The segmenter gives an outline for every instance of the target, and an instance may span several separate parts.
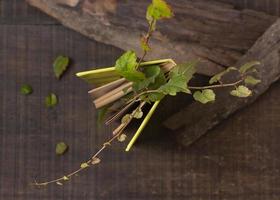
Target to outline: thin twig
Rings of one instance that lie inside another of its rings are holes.
[[[148,31],[144,37],[145,39],[145,43],[148,47],[148,44],[154,30],[153,31],[152,27],[155,21],[155,19],[153,19],[149,25]],[[136,69],[138,68],[141,63],[144,59],[147,53],[147,49],[146,51],[145,49],[138,63],[137,64]]]
[[[128,125],[131,121],[135,115],[137,111],[138,110],[142,109],[142,107],[147,103],[144,101],[142,101],[138,107],[133,111],[129,118],[127,122],[123,123],[122,123],[113,131],[113,135],[118,134],[124,130]]]
[[[123,131],[131,121],[133,118],[136,112],[136,110],[140,109],[144,106],[146,102],[141,102],[139,106],[132,112],[130,118],[127,122],[123,124],[123,127],[114,135],[107,141],[104,143],[103,144],[101,148],[89,159],[84,163],[88,163],[88,167],[81,167],[78,169],[70,173],[59,178],[44,182],[38,182],[35,180],[33,185],[38,186],[45,186],[52,183],[58,183],[66,181],[83,170],[92,165],[90,165],[97,157],[103,150],[110,146],[113,141],[119,136],[120,136]]]
[[[232,83],[222,84],[224,83],[214,85],[202,86],[188,86],[188,89],[197,90],[209,89],[216,88],[230,87],[235,86],[244,81],[244,78],[241,78],[241,79]],[[127,102],[130,103],[136,101],[140,96],[152,93],[162,93],[161,91],[157,90],[147,90],[145,91],[144,91],[140,93],[135,96],[130,100]]]
[[[224,84],[223,83],[215,85],[203,86],[188,86],[188,89],[200,90],[205,89],[217,88],[230,87],[234,86],[244,81],[242,80],[244,79],[241,79],[237,81],[232,83]]]
[[[134,101],[133,101],[129,103],[122,108],[116,113],[112,116],[107,119],[105,123],[107,125],[108,125],[113,121],[117,119],[129,108],[136,102]]]

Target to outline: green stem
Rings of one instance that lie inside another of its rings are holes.
[[[152,107],[144,119],[140,126],[136,132],[127,146],[125,150],[126,151],[128,152],[131,148],[143,130],[147,124],[152,115],[156,109],[158,105],[160,102],[161,101],[156,101],[153,105]]]
[[[152,26],[155,20],[153,19],[151,23],[149,25],[148,31],[145,37],[146,39],[146,45],[148,45],[150,37],[152,36],[153,31]],[[143,54],[140,59],[138,63],[137,64],[136,69],[138,68],[141,63],[144,59],[147,53],[147,52],[148,51],[144,50]]]

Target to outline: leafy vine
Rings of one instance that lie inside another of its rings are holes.
[[[142,109],[145,104],[159,101],[168,95],[173,96],[180,92],[182,92],[193,96],[194,100],[204,104],[215,100],[216,96],[213,89],[217,88],[232,87],[230,94],[237,97],[244,98],[252,95],[252,91],[246,86],[258,84],[260,81],[251,75],[256,71],[254,67],[261,63],[254,61],[245,64],[239,68],[234,67],[230,67],[223,71],[213,76],[209,81],[209,85],[203,86],[189,86],[188,83],[193,77],[196,71],[196,66],[197,62],[189,62],[175,66],[173,69],[168,72],[164,72],[159,65],[152,65],[148,67],[141,67],[141,64],[150,50],[149,42],[153,33],[156,28],[156,21],[173,17],[173,13],[169,5],[163,0],[153,0],[151,4],[147,7],[146,18],[149,26],[146,34],[140,40],[143,53],[138,62],[136,54],[134,51],[127,51],[116,61],[115,68],[119,75],[120,75],[132,83],[133,95],[126,101],[125,106],[120,109],[117,113],[109,118],[105,123],[108,124],[123,115],[128,108],[133,104],[138,102],[138,106],[129,114],[123,116],[120,124],[113,132],[113,136],[108,139],[95,154],[91,156],[88,160],[80,164],[80,167],[76,170],[70,173],[49,181],[39,182],[35,181],[34,185],[39,186],[45,186],[52,183],[60,185],[69,180],[78,173],[92,166],[97,164],[101,161],[99,157],[102,152],[111,145],[111,143],[117,139],[122,142],[125,138],[123,131],[134,118],[142,118],[143,114]],[[240,78],[239,79],[229,83],[223,83],[222,78],[225,75],[234,71],[238,73]]]

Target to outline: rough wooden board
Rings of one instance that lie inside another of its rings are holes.
[[[280,0],[241,0],[217,0],[219,1],[232,4],[237,7],[240,8],[246,8],[264,12],[271,15],[275,15],[280,16]]]
[[[0,25],[0,92],[0,200],[59,200],[63,199],[72,200],[83,199],[144,200],[180,200],[184,199],[199,200],[227,199],[232,200],[279,200],[280,186],[279,132],[280,108],[279,100],[280,84],[278,83],[254,104],[247,109],[235,115],[188,149],[182,149],[172,142],[172,138],[165,132],[156,132],[157,120],[147,128],[132,152],[127,155],[124,151],[125,145],[113,145],[112,149],[105,153],[101,165],[96,168],[92,168],[62,187],[56,185],[41,189],[32,188],[27,184],[35,178],[60,175],[69,170],[74,168],[96,148],[110,132],[110,128],[105,128],[99,131],[94,127],[95,117],[95,112],[86,93],[88,89],[87,85],[72,76],[76,71],[89,69],[85,66],[98,66],[111,64],[121,53],[118,49],[91,41],[68,29],[55,25],[21,25],[26,23],[20,19],[20,25]],[[69,70],[61,80],[57,81],[53,76],[51,65],[53,58],[59,53],[64,53],[70,56],[74,62]],[[53,90],[60,96],[60,104],[55,110],[46,110],[43,104],[44,96]],[[69,152],[62,157],[57,157],[54,153],[54,143],[62,140],[67,141],[70,146]],[[19,94],[19,86],[24,82],[29,82],[34,88],[34,93],[27,98]],[[20,1],[1,0],[11,5]],[[26,22],[31,22],[33,17],[30,12]],[[21,16],[21,12],[13,13],[11,15]],[[160,112],[153,116],[158,117],[164,112]]]
[[[229,66],[235,63],[241,56],[270,25],[275,21],[275,17],[260,13],[248,10],[236,10],[232,6],[212,1],[178,1],[170,1],[175,13],[175,18],[171,20],[159,23],[159,30],[156,34],[156,39],[152,40],[152,45],[154,50],[147,59],[172,58],[179,63],[187,60],[200,58],[202,63],[198,70],[202,74],[210,75],[219,71],[222,67]],[[134,48],[139,56],[141,51],[139,43],[139,37],[147,26],[144,18],[146,7],[149,1],[111,1],[104,6],[102,1],[95,1],[92,3],[88,0],[83,1],[75,8],[65,6],[56,3],[56,0],[27,0],[30,4],[40,9],[59,20],[62,24],[98,41],[118,47],[126,50]],[[108,5],[111,5],[109,10]]]
[[[174,115],[165,122],[165,126],[173,130],[178,130],[178,141],[187,146],[191,144],[220,122],[231,114],[256,100],[258,96],[264,93],[269,87],[273,83],[279,78],[280,74],[280,19],[268,29],[263,36],[259,38],[252,48],[239,60],[236,66],[240,66],[244,63],[254,60],[260,61],[261,65],[257,68],[258,72],[257,77],[263,81],[252,89],[254,94],[252,97],[243,99],[231,97],[229,94],[230,89],[223,89],[218,92],[216,103],[205,105],[195,102]],[[229,76],[223,80],[225,82],[231,82],[235,77]]]

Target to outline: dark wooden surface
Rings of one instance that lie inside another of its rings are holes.
[[[1,15],[0,24],[0,135],[0,199],[37,199],[85,199],[142,200],[173,199],[210,200],[214,199],[279,200],[280,194],[280,137],[279,133],[280,107],[279,99],[280,87],[279,81],[252,106],[239,112],[187,149],[183,149],[174,142],[172,134],[162,130],[156,118],[146,130],[133,150],[129,153],[124,152],[124,145],[120,144],[113,145],[102,157],[102,164],[83,173],[62,187],[55,185],[41,189],[34,188],[28,185],[36,178],[40,180],[55,177],[75,168],[95,150],[110,135],[111,127],[96,130],[96,113],[86,93],[88,88],[86,84],[74,77],[75,72],[88,69],[92,66],[103,66],[112,65],[115,58],[121,54],[120,50],[90,40],[61,26],[51,19],[29,7],[21,0],[0,0]],[[54,78],[51,65],[53,58],[59,54],[65,54],[71,57],[73,61],[70,68],[60,82]],[[60,104],[50,111],[43,106],[44,97],[50,92],[58,93]],[[71,148],[62,158],[55,155],[55,144],[59,141],[66,141]],[[29,83],[34,87],[34,93],[27,97],[20,95],[19,88],[22,83]],[[157,118],[163,118],[165,109],[173,110],[162,105],[168,105],[164,102],[157,112]],[[172,98],[166,101],[172,102]]]

